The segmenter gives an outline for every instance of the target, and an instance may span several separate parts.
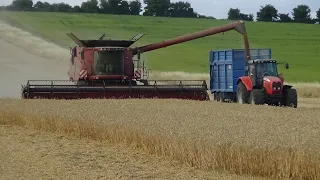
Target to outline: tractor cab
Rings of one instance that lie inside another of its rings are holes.
[[[251,79],[252,83],[252,85],[258,88],[262,87],[265,84],[263,83],[266,78],[266,77],[270,77],[266,79],[270,80],[271,77],[273,80],[274,81],[281,81],[281,74],[278,73],[277,62],[276,60],[272,59],[265,59],[259,60],[261,59],[255,59],[257,60],[252,60],[248,61],[248,74]],[[286,69],[290,68],[289,67],[288,63],[287,65],[286,63]]]

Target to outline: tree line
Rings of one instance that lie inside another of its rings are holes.
[[[264,6],[261,6],[259,10],[256,14],[256,21],[269,22],[289,22],[304,23],[313,24],[317,22],[320,22],[320,7],[316,12],[316,18],[312,18],[311,15],[311,10],[309,6],[303,4],[299,5],[298,5],[294,8],[293,8],[291,13],[292,17],[290,17],[289,13],[279,13],[278,9],[274,8],[276,7],[270,4],[268,4]],[[237,8],[230,8],[228,12],[228,19],[231,20],[240,20],[253,21],[255,15],[251,14],[247,14],[241,13],[241,11]]]
[[[141,0],[133,0],[129,1],[125,0],[89,0],[79,5],[72,6],[66,3],[55,3],[51,4],[47,2],[38,1],[34,4],[32,0],[14,0],[11,4],[7,6],[0,7],[0,9],[15,11],[29,11],[52,12],[86,13],[112,14],[133,15],[139,15],[143,11]],[[172,2],[169,0],[142,0],[146,5],[142,14],[144,16],[180,17],[197,18],[206,18],[215,19],[214,17],[202,15],[195,12],[190,3],[182,1]],[[290,17],[289,13],[279,13],[275,6],[268,4],[264,6],[261,6],[259,10],[256,14],[256,21],[273,22],[285,22],[308,23],[313,23],[320,22],[320,7],[316,13],[316,18],[311,18],[311,10],[309,6],[302,4],[293,8],[291,13],[292,17]],[[239,8],[229,8],[227,20],[237,20],[254,21],[254,15],[242,13]]]
[[[139,15],[143,11],[142,4],[140,0],[133,0],[129,1],[125,0],[89,0],[79,5],[72,6],[66,3],[55,3],[51,4],[47,2],[38,1],[34,4],[32,0],[14,0],[11,4],[2,8],[2,9],[14,11],[27,11],[50,12],[57,12],[80,13],[97,13],[102,14],[135,15]],[[172,2],[169,0],[143,0],[144,4],[146,4],[143,15],[146,16],[155,16],[178,17],[201,18],[208,18],[212,19],[213,17],[201,15],[194,11],[194,10],[189,2],[180,1],[176,2]]]

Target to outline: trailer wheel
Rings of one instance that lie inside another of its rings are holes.
[[[252,89],[251,93],[250,94],[250,104],[255,105],[261,105],[265,104],[265,93],[264,89]]]
[[[244,82],[239,82],[237,88],[237,93],[236,98],[237,96],[237,102],[240,104],[248,104],[249,94],[248,90],[247,89],[243,83]]]
[[[216,101],[219,102],[220,100],[220,93],[216,92],[215,94],[216,98]]]
[[[222,92],[220,92],[218,96],[219,96],[219,101],[221,102],[225,102],[225,100],[224,93]]]
[[[286,106],[290,107],[297,108],[297,93],[296,89],[291,89],[292,88],[288,89],[284,89],[284,100],[283,105]]]

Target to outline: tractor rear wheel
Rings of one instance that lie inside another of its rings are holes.
[[[291,88],[289,89],[284,89],[283,94],[284,94],[283,105],[286,106],[290,107],[297,108],[297,93],[296,89],[291,89]]]
[[[255,105],[261,105],[265,104],[265,93],[264,89],[252,89],[251,93],[250,94],[250,104]]]
[[[249,93],[246,87],[243,83],[244,82],[239,82],[237,88],[237,102],[240,104],[248,104],[249,94]]]

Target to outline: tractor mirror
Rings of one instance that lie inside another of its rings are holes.
[[[289,69],[289,64],[287,62],[285,65],[286,70],[287,69]]]

